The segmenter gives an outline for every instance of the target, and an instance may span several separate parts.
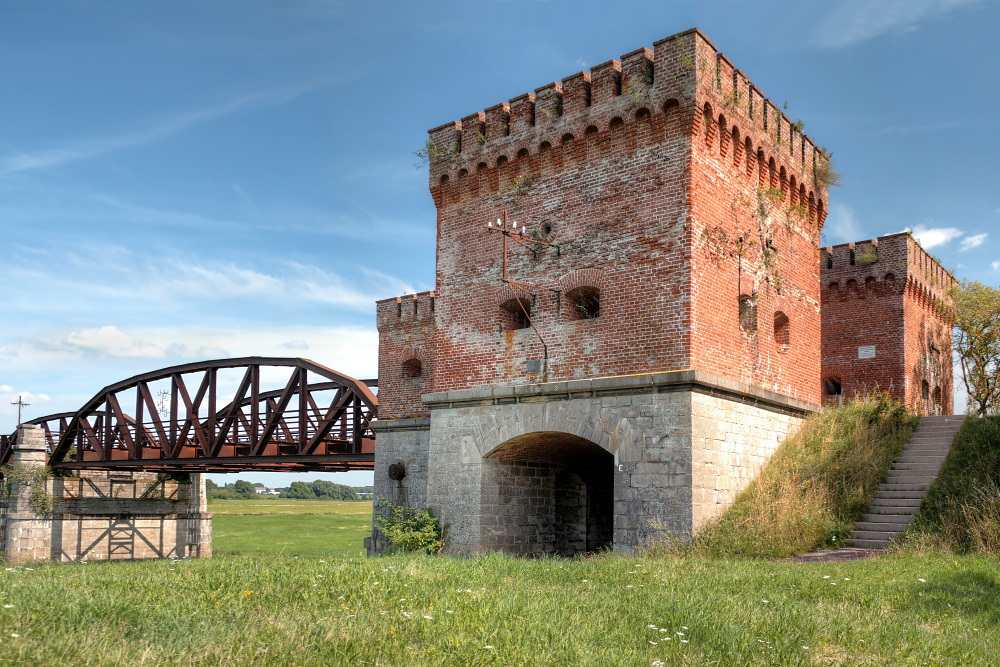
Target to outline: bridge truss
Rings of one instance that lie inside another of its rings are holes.
[[[371,470],[374,462],[374,434],[369,426],[377,414],[377,399],[368,385],[377,386],[377,381],[358,381],[307,359],[250,357],[190,363],[142,374],[104,388],[76,413],[60,413],[25,422],[44,426],[50,466],[55,469],[137,469],[158,471],[229,472],[251,469],[282,471],[315,470]],[[9,462],[17,433],[0,440],[0,465]]]

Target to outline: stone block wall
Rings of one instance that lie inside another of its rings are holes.
[[[366,539],[365,544],[369,554],[383,551],[388,545],[375,523],[375,516],[385,509],[380,507],[382,499],[392,504],[412,508],[424,508],[427,504],[427,488],[430,422],[430,417],[380,420],[371,423],[376,435],[377,443],[374,466],[374,494],[375,511],[373,515],[372,536]],[[402,464],[406,475],[400,480],[389,479],[388,471],[392,464]]]
[[[439,393],[423,397],[432,410],[426,501],[449,526],[447,552],[474,553],[498,547],[516,553],[553,553],[558,546],[557,504],[570,511],[564,495],[557,492],[556,475],[583,458],[595,473],[606,475],[607,483],[591,485],[606,492],[604,498],[587,500],[595,508],[609,504],[613,548],[627,551],[657,538],[665,531],[688,536],[703,522],[718,515],[756,473],[776,444],[814,408],[810,405],[702,373],[684,372]],[[532,443],[542,440],[545,446],[534,448]],[[597,534],[602,526],[587,526]],[[564,543],[580,539],[564,537]]]
[[[52,500],[51,511],[39,515],[30,500],[31,488],[15,483],[5,508],[0,508],[0,522],[7,563],[15,564],[35,560],[59,561],[199,557],[211,557],[211,514],[207,513],[203,475],[184,474],[169,478],[147,472],[81,471],[78,475],[53,477],[46,482],[46,489]],[[42,466],[47,458],[42,427],[20,426],[13,458],[15,464]]]

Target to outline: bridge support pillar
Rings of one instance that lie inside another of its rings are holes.
[[[17,473],[12,485],[6,508],[3,514],[4,542],[6,561],[10,564],[19,564],[35,560],[46,560],[50,558],[52,535],[52,522],[47,513],[36,512],[37,502],[32,503],[32,495],[38,493],[37,484],[42,486],[42,496],[47,498],[46,481],[37,478],[33,480],[29,478],[30,473],[41,470],[46,464],[45,430],[42,426],[20,425],[11,462]]]
[[[212,514],[207,512],[207,499],[204,473],[189,473],[190,493],[188,512],[183,519],[186,523],[188,532],[186,549],[188,557],[207,558],[212,557]]]

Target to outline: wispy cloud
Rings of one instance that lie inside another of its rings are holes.
[[[962,236],[963,234],[962,230],[952,227],[927,227],[923,225],[917,225],[912,230],[913,235],[925,249],[929,249],[946,244],[953,240]]]
[[[859,222],[853,209],[843,204],[832,203],[824,228],[824,233],[832,243],[854,242],[861,239],[863,233]]]
[[[989,233],[982,233],[977,235],[965,237],[961,243],[960,249],[964,251],[981,246],[985,241]]]
[[[993,261],[991,264],[991,268],[995,271],[1000,270],[1000,261]]]
[[[236,304],[250,302],[258,312],[267,304],[290,308],[309,306],[327,306],[361,312],[373,312],[376,299],[417,291],[410,283],[365,267],[351,267],[351,278],[314,265],[291,261],[267,265],[252,266],[206,260],[197,257],[153,256],[118,247],[91,248],[79,246],[72,253],[14,254],[0,268],[0,281],[14,289],[32,284],[32,304],[18,304],[24,307],[45,307],[66,311],[75,307],[89,309],[95,304],[115,304],[116,308],[143,308],[162,313],[169,307],[175,309],[178,317],[193,316],[206,310],[218,312],[220,307],[239,308]],[[16,303],[12,295],[6,304],[9,309]],[[38,290],[37,285],[45,285],[45,291]]]
[[[901,34],[917,30],[921,24],[942,18],[954,11],[982,4],[983,0],[848,0],[836,9],[820,27],[817,37],[818,45],[829,48],[842,48],[866,41],[888,33]]]
[[[201,124],[243,111],[269,108],[287,103],[306,93],[329,86],[333,82],[324,80],[299,83],[246,94],[219,105],[182,114],[139,131],[112,136],[92,138],[75,142],[67,146],[12,154],[0,158],[0,176],[26,171],[49,168],[151,143]]]

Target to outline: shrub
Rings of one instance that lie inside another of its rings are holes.
[[[424,509],[409,508],[393,504],[383,498],[376,514],[376,525],[385,535],[394,549],[410,552],[420,552],[430,554],[438,554],[444,547],[443,529],[438,518],[433,516],[429,507]]]

